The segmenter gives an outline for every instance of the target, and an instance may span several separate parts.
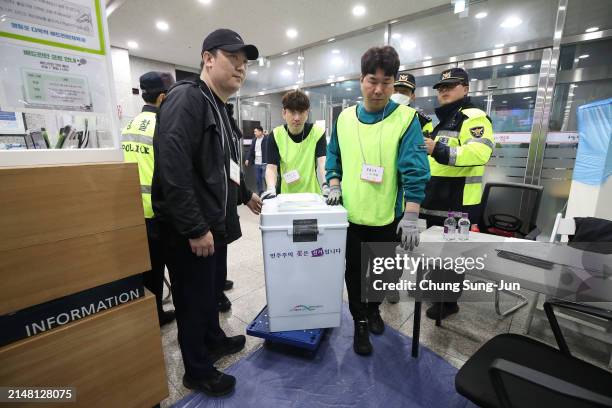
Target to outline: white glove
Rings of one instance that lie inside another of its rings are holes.
[[[340,185],[329,186],[329,193],[326,202],[329,205],[339,205],[341,202],[342,198],[342,194]]]
[[[405,212],[403,217],[400,221],[398,225],[396,233],[400,233],[401,229],[401,243],[400,245],[403,249],[411,251],[420,244],[420,233],[418,227],[418,213],[414,212]]]
[[[275,188],[271,188],[267,190],[261,195],[261,200],[264,201],[262,200],[270,199],[276,197],[276,192]]]
[[[328,197],[330,192],[330,188],[328,184],[326,183],[324,183],[321,187],[322,194],[324,198],[326,198]]]

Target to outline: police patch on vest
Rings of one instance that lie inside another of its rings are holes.
[[[470,128],[470,132],[473,137],[478,138],[482,137],[484,134],[484,127],[472,127],[474,128]]]

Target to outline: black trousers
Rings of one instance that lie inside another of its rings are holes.
[[[396,230],[399,219],[397,219],[389,225],[379,227],[373,226],[368,226],[350,223],[347,232],[345,281],[347,287],[349,302],[349,308],[354,320],[359,320],[366,319],[369,314],[376,311],[380,305],[380,301],[369,301],[366,292],[367,282],[366,278],[367,268],[361,268],[362,258],[365,266],[371,262],[372,254],[362,252],[361,244],[367,242],[397,242],[397,237]],[[394,254],[376,254],[379,256],[394,256]],[[366,299],[361,299],[363,294]]]
[[[223,243],[215,246],[215,253],[219,258],[217,265],[216,274],[216,297],[218,300],[223,296],[225,283],[227,279],[227,244]]]
[[[145,287],[155,295],[158,317],[163,313],[162,303],[163,297],[163,283],[165,267],[166,263],[164,257],[164,247],[156,220],[152,219],[145,219],[146,224],[151,270],[143,273],[143,283]]]
[[[213,364],[209,357],[208,348],[221,342],[226,337],[219,324],[219,318],[216,293],[217,271],[225,261],[226,256],[219,256],[223,251],[222,246],[215,247],[215,254],[207,257],[197,257],[192,253],[188,240],[183,238],[178,238],[173,234],[164,234],[164,245],[168,268],[170,277],[178,330],[178,340],[181,351],[186,374],[196,380],[205,379],[214,369]]]

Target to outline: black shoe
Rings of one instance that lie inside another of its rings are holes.
[[[240,351],[244,348],[246,339],[244,335],[238,335],[231,337],[227,337],[219,344],[214,347],[209,347],[209,357],[213,363],[225,356],[236,353]]]
[[[365,320],[361,320],[359,321],[355,321],[354,342],[353,348],[356,353],[360,355],[370,355],[372,352],[372,346],[370,342],[369,337],[368,322]]]
[[[384,332],[385,328],[385,326],[382,317],[381,318],[380,313],[377,309],[377,311],[373,313],[368,316],[368,323],[369,331],[374,334],[379,335],[380,335]]]
[[[219,312],[226,312],[230,310],[232,305],[230,300],[229,300],[225,294],[222,294],[220,298],[217,302],[218,304],[218,308]]]
[[[400,299],[400,295],[398,290],[394,290],[390,291],[387,291],[386,296],[388,303],[392,304],[396,304],[398,303]]]
[[[435,302],[431,307],[427,309],[426,314],[427,317],[433,320],[435,320],[440,316],[442,321],[444,319],[447,317],[458,312],[459,308],[456,302]],[[440,314],[440,310],[442,307],[442,313]]]
[[[232,289],[234,285],[234,282],[231,280],[226,280],[224,286],[224,291],[227,291]]]
[[[161,327],[165,325],[174,321],[176,317],[174,312],[176,311],[173,310],[169,311],[165,311],[158,315],[160,328]]]
[[[217,397],[229,394],[234,390],[236,382],[235,377],[223,373],[215,369],[213,374],[202,380],[196,380],[192,379],[185,374],[183,377],[183,385],[187,388],[196,391],[200,391],[209,396]]]

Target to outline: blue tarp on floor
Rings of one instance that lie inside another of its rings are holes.
[[[321,407],[359,407],[454,408],[474,406],[455,392],[454,381],[457,370],[442,358],[421,345],[419,358],[415,360],[410,356],[411,339],[388,327],[382,336],[370,335],[375,352],[367,358],[353,353],[353,323],[345,303],[341,328],[331,329],[312,359],[283,353],[263,347],[238,362],[225,371],[237,377],[237,386],[233,394],[220,398],[211,398],[199,393],[194,393],[177,402],[174,407],[188,408],[219,407]]]

